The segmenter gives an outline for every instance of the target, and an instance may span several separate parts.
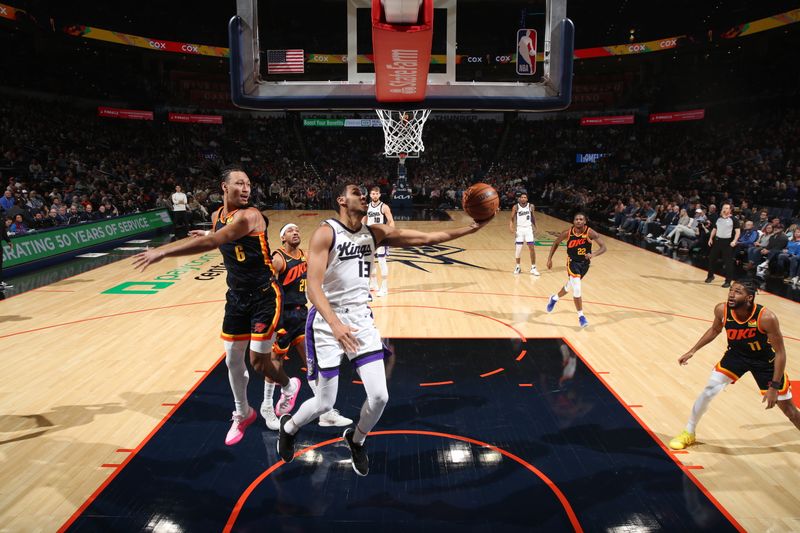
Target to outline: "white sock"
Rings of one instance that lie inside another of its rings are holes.
[[[274,394],[275,384],[276,383],[264,381],[264,401],[272,407],[272,402]]]
[[[553,301],[557,301],[559,300],[559,296],[556,294],[555,294],[551,296],[551,298]]]
[[[577,311],[578,316],[580,317],[584,317],[584,314],[582,310],[578,310],[580,311]]]
[[[367,364],[359,368],[358,372],[367,394],[367,398],[362,406],[361,413],[354,432],[353,441],[357,444],[363,444],[368,433],[372,430],[379,420],[388,401],[388,393],[384,363],[382,359]]]
[[[386,259],[386,257],[379,257],[378,260],[381,273],[383,279],[385,284],[385,280],[388,275],[388,267]]]
[[[520,259],[523,246],[522,244],[516,244],[515,247],[515,257],[516,259]]]
[[[282,386],[282,394],[291,395],[295,394],[296,388],[292,379],[290,378],[286,386]]]
[[[249,379],[249,374],[245,362],[245,352],[249,341],[224,341],[226,356],[226,365],[228,369],[229,382],[234,398],[235,412],[239,415],[245,417],[249,415],[249,405],[247,399],[247,387]]]
[[[725,388],[732,380],[723,374],[714,370],[712,373],[707,384],[694,403],[689,419],[686,426],[686,431],[694,435],[698,423],[709,407],[711,400]]]
[[[338,392],[338,376],[331,378],[325,378],[321,376],[315,388],[315,395],[302,403],[290,420],[283,428],[290,434],[296,434],[300,428],[316,419],[322,414],[333,408]]]
[[[381,286],[381,291],[386,292],[388,291],[387,282],[386,278],[383,278]]]

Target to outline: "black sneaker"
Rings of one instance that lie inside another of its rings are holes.
[[[727,280],[720,286],[723,288],[729,288],[731,286],[731,282]]]
[[[369,469],[369,459],[364,445],[357,444],[352,440],[354,435],[354,428],[349,428],[344,431],[343,436],[344,441],[350,450],[352,457],[352,465],[355,472],[361,476],[367,476]]]
[[[705,279],[705,283],[710,283],[714,280],[714,276],[709,276]]]
[[[291,415],[286,414],[280,417],[280,424],[277,442],[277,451],[282,460],[288,463],[292,462],[294,458],[295,444],[295,435],[292,435],[285,431],[284,427],[287,422],[291,419]]]

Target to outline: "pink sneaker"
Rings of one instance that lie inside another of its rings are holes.
[[[250,408],[250,414],[246,417],[239,415],[235,412],[233,414],[231,427],[226,436],[225,443],[226,445],[231,446],[236,444],[241,441],[244,436],[244,433],[247,427],[255,421],[257,416],[254,409]]]
[[[299,378],[294,377],[289,379],[295,386],[295,391],[293,395],[288,395],[284,392],[286,388],[282,388],[282,390],[280,398],[274,407],[275,415],[279,418],[283,415],[290,413],[294,407],[301,388],[301,382]]]

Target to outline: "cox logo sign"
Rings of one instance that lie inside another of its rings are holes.
[[[504,56],[495,56],[494,61],[495,59],[495,62],[503,64],[510,63],[512,59],[511,56],[507,55],[502,55]]]
[[[629,53],[630,52],[635,53],[642,52],[646,52],[647,48],[645,44],[634,44],[636,45],[632,45],[628,46]]]
[[[199,51],[198,46],[190,44],[183,44],[181,47],[181,51],[189,53],[199,53]]]
[[[152,40],[148,42],[148,45],[152,48],[160,50],[162,50],[166,49],[166,43],[164,42],[156,41],[152,41]]]
[[[676,46],[676,44],[677,38],[673,38],[665,40],[664,40],[659,43],[660,48],[664,49],[665,48],[672,48]]]
[[[465,59],[467,63],[483,63],[483,57],[475,56],[469,56]]]

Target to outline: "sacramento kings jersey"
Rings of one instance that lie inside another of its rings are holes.
[[[382,212],[383,202],[378,202],[378,206],[373,206],[371,200],[368,205],[367,216],[367,225],[380,224],[385,224],[385,218]]]
[[[532,219],[531,204],[529,203],[524,207],[517,203],[516,220],[516,225],[517,229],[527,229],[532,228]]]
[[[767,333],[761,331],[760,320],[764,308],[761,304],[756,304],[749,318],[742,322],[738,321],[733,313],[733,309],[729,309],[726,304],[725,309],[725,326],[728,343],[727,352],[736,354],[745,357],[758,359],[769,363],[775,358],[775,351],[769,342]]]
[[[589,228],[585,226],[583,233],[578,234],[574,226],[569,231],[567,242],[567,251],[570,261],[579,262],[587,262],[588,260],[585,256],[592,252],[592,243],[589,237]]]
[[[285,268],[279,275],[279,281],[283,289],[283,300],[285,305],[305,305],[307,301],[306,293],[307,275],[307,265],[306,258],[303,251],[298,248],[299,257],[295,258],[291,256],[284,250],[279,248],[276,253],[281,253],[285,263]]]
[[[230,289],[254,289],[269,283],[275,275],[268,243],[264,232],[255,232],[220,246],[227,272],[227,283]],[[232,211],[222,218],[222,207],[217,213],[218,217],[214,227],[214,231],[219,231],[226,225],[231,223],[237,210]]]
[[[328,263],[322,285],[323,291],[332,306],[366,305],[369,300],[369,281],[376,245],[374,237],[366,225],[362,225],[358,231],[353,232],[336,219],[329,219],[324,222],[333,229],[334,235],[333,242],[329,252]]]

